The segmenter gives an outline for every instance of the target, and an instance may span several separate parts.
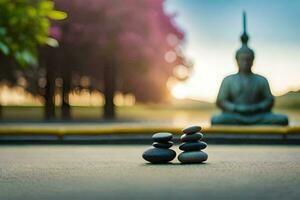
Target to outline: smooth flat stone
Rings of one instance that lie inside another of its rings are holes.
[[[203,134],[201,133],[193,133],[195,134],[191,134],[187,135],[188,134],[183,134],[180,138],[181,141],[184,142],[194,142],[199,140],[203,138]]]
[[[207,153],[206,153],[202,151],[192,151],[188,152],[183,152],[179,154],[178,159],[181,163],[185,164],[194,163],[201,163],[207,160],[208,158],[208,157]]]
[[[169,141],[170,142],[162,143],[155,142],[151,145],[157,148],[169,148],[173,146],[173,142]]]
[[[174,150],[162,148],[150,148],[143,153],[142,157],[147,161],[151,163],[167,163],[174,159],[176,156],[176,152]]]
[[[186,128],[185,128],[181,131],[185,134],[192,134],[200,131],[201,129],[201,127],[199,126],[191,126]]]
[[[204,142],[200,141],[201,142],[188,142],[184,143],[179,146],[179,149],[183,151],[197,151],[205,149],[207,146],[208,145]]]
[[[152,136],[152,139],[156,142],[166,143],[167,142],[171,140],[173,136],[171,133],[163,132],[159,132],[161,133],[157,133]]]

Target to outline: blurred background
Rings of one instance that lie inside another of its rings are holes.
[[[141,121],[180,124],[197,122],[208,124],[212,114],[219,112],[214,102],[223,77],[237,71],[234,55],[240,44],[239,37],[242,31],[242,10],[247,12],[248,21],[249,45],[257,52],[253,72],[261,74],[269,80],[272,92],[276,97],[274,110],[288,115],[292,124],[300,124],[300,44],[300,21],[300,1],[260,0],[249,1],[241,0],[222,1],[198,0],[79,0],[68,1],[64,0],[0,0],[0,117],[2,121],[67,121],[71,120],[84,121]]]

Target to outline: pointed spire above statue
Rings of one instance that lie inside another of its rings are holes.
[[[246,46],[249,39],[249,36],[247,35],[247,31],[246,27],[247,29],[246,13],[247,12],[243,11],[243,34],[241,36],[241,40],[242,44],[246,44]]]
[[[253,59],[254,59],[254,51],[248,47],[248,43],[249,37],[247,33],[247,27],[246,14],[244,10],[243,15],[243,32],[240,38],[242,43],[242,44],[241,48],[237,50],[236,55],[236,60],[240,54],[245,53],[250,54]]]

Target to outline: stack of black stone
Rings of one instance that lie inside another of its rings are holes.
[[[173,142],[171,140],[173,136],[171,133],[165,133],[161,132],[163,133],[157,133],[152,136],[153,142],[152,147],[145,151],[142,156],[145,160],[151,163],[167,163],[174,159],[176,157],[176,153],[174,150],[170,149],[169,148],[173,146]]]
[[[183,134],[180,139],[182,143],[179,147],[180,151],[181,150],[185,152],[180,153],[178,157],[178,160],[182,163],[186,164],[191,163],[201,163],[207,160],[208,156],[206,152],[200,151],[207,147],[206,143],[202,141],[199,141],[203,138],[203,134],[199,132],[202,128],[199,126],[192,126],[182,130]]]

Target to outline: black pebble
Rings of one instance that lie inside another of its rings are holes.
[[[197,163],[201,163],[207,160],[208,158],[208,157],[207,153],[206,153],[202,151],[192,151],[188,152],[183,152],[179,154],[178,159],[181,163],[186,164]]]
[[[176,152],[174,150],[161,148],[150,148],[143,153],[142,157],[147,161],[151,163],[167,163],[174,159],[176,156]]]
[[[180,138],[181,141],[184,142],[194,142],[199,140],[203,138],[203,134],[201,133],[193,133],[195,134],[191,134],[187,135],[188,134],[183,134]]]
[[[185,128],[181,131],[185,134],[192,134],[200,131],[201,129],[201,127],[199,126],[191,126],[186,128]]]
[[[155,141],[153,142],[165,143],[171,140],[173,136],[171,133],[163,132],[159,132],[161,133],[157,133],[152,136],[152,139]]]
[[[155,142],[151,145],[157,148],[169,148],[173,146],[173,142],[169,141],[170,142],[162,143]]]
[[[184,143],[179,146],[179,149],[183,151],[197,151],[205,149],[207,146],[208,145],[204,142],[200,141],[201,142],[190,142]]]

